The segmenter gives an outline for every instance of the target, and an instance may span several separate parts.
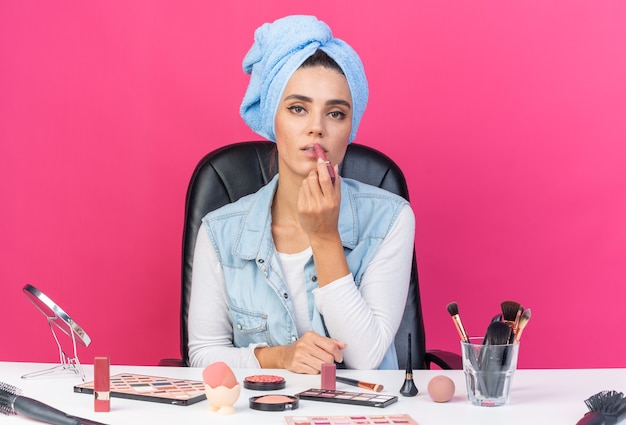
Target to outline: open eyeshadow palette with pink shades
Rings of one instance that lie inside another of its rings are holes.
[[[286,416],[285,421],[287,425],[419,425],[411,416],[404,414],[392,414],[390,415],[366,415],[344,416]]]
[[[310,400],[326,402],[349,404],[383,408],[398,401],[398,397],[393,395],[388,395],[377,393],[366,393],[336,390],[316,389],[313,388],[296,394],[301,400]]]
[[[177,405],[190,405],[206,399],[205,387],[202,381],[183,379],[176,379],[136,374],[126,373],[116,374],[110,377],[110,396],[114,397],[155,402]],[[86,383],[74,386],[74,392],[80,393],[93,394],[94,388],[94,382],[88,382]]]

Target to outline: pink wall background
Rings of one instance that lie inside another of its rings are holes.
[[[227,143],[258,138],[242,122],[237,112],[248,78],[239,70],[257,25],[291,13],[315,14],[330,24],[336,36],[349,41],[363,57],[371,87],[371,98],[357,141],[385,151],[406,170],[417,220],[416,240],[428,347],[458,351],[458,336],[444,307],[456,300],[469,333],[481,333],[504,299],[515,299],[532,308],[533,317],[525,333],[519,366],[528,368],[626,367],[623,310],[626,293],[626,3],[622,1],[528,0],[521,2],[447,0],[434,2],[409,0],[342,2],[319,1],[297,6],[293,1],[250,2],[165,1],[63,2],[25,0],[0,4],[0,306],[5,325],[0,350],[0,360],[57,362],[58,356],[45,320],[29,303],[20,290],[27,282],[36,285],[68,311],[94,339],[91,347],[78,349],[83,362],[90,363],[95,355],[110,355],[115,364],[156,364],[160,358],[178,356],[180,253],[184,196],[190,173],[202,154]]]

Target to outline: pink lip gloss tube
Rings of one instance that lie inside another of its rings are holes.
[[[331,182],[334,184],[336,178],[334,168],[326,156],[324,150],[320,144],[316,142],[315,146],[315,150],[318,158],[320,158],[326,163],[327,167],[329,173],[331,178]]]

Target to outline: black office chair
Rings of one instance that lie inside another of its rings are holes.
[[[181,349],[182,359],[162,359],[159,364],[163,366],[188,366],[188,316],[193,257],[196,237],[203,217],[209,212],[244,196],[255,192],[262,186],[269,182],[277,172],[276,150],[273,142],[242,142],[225,146],[210,153],[200,160],[192,176],[187,192],[183,241],[181,312]],[[426,351],[424,327],[423,323],[416,262],[414,254],[407,304],[395,341],[400,369],[405,369],[407,363],[408,333],[412,334],[412,369],[430,368],[432,362],[444,369],[461,369],[461,359],[457,354],[440,351]],[[349,145],[344,159],[339,168],[340,175],[382,188],[409,199],[408,189],[404,175],[398,166],[389,157],[374,149],[354,143]]]

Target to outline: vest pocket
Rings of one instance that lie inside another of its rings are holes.
[[[267,314],[260,312],[253,312],[231,307],[231,312],[233,327],[235,346],[246,346],[252,343],[264,343],[268,342],[268,333]]]

